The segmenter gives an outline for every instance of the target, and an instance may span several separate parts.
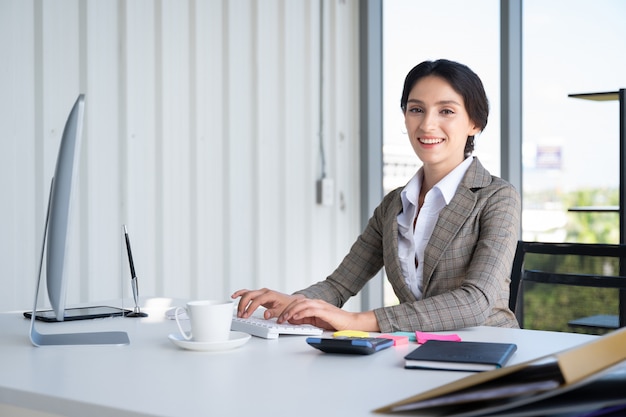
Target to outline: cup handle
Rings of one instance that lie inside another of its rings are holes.
[[[192,336],[191,332],[188,333],[183,330],[179,320],[179,316],[181,312],[186,312],[186,309],[182,307],[177,307],[174,314],[176,321],[178,327],[181,335],[187,340],[191,340]]]

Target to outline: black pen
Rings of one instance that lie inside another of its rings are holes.
[[[138,302],[138,282],[137,277],[135,271],[130,242],[129,236],[127,230],[126,225],[123,225],[124,232],[127,251],[129,262],[131,277],[131,283],[135,305],[134,310],[132,313],[127,314],[127,316],[135,317],[139,316],[144,317],[147,315],[145,313],[141,313]]]

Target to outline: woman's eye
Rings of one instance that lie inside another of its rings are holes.
[[[411,113],[421,113],[422,111],[422,109],[418,108],[409,108],[408,112],[409,111]]]
[[[454,114],[454,112],[450,109],[444,109],[443,108],[442,113],[447,115]]]

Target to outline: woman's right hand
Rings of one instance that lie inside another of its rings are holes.
[[[257,290],[242,289],[235,292],[231,295],[232,300],[240,297],[237,309],[237,316],[241,318],[246,318],[252,315],[259,306],[265,307],[264,318],[267,319],[279,317],[287,306],[299,298],[304,298],[304,295],[289,295],[265,288]]]

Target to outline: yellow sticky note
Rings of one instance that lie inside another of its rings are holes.
[[[333,337],[369,337],[369,333],[368,332],[353,330],[342,330],[334,333],[333,332]]]

